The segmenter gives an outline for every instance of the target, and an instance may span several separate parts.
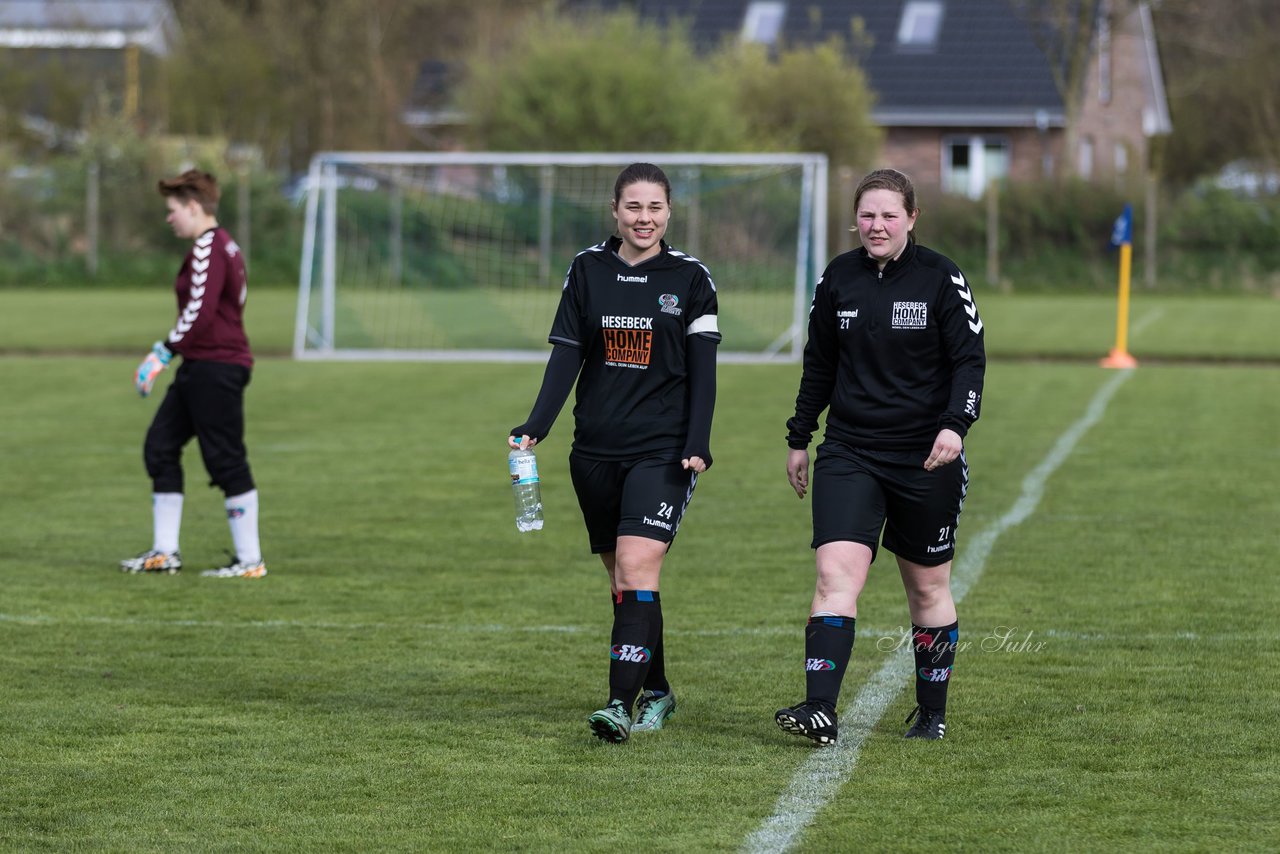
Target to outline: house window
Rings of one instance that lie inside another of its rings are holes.
[[[1079,143],[1077,170],[1079,177],[1086,179],[1092,177],[1094,168],[1094,141],[1089,137],[1083,137]]]
[[[1122,175],[1128,171],[1128,149],[1126,145],[1122,143],[1116,143],[1114,154],[1115,171],[1118,175]]]
[[[936,46],[941,28],[943,13],[943,0],[909,0],[904,5],[897,32],[897,47],[920,50],[927,50]]]
[[[976,199],[982,196],[991,181],[1006,178],[1009,172],[1010,153],[1008,141],[1000,137],[969,136],[944,138],[942,172],[944,189],[948,192],[963,195]]]
[[[1103,105],[1109,104],[1112,96],[1112,57],[1110,23],[1105,14],[1099,19],[1098,42],[1099,82],[1099,102]]]
[[[786,12],[786,2],[762,2],[758,0],[748,4],[744,17],[741,35],[742,41],[758,43],[770,46],[776,46]]]

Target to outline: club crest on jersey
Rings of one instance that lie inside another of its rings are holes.
[[[922,329],[927,328],[927,303],[914,301],[895,301],[892,310],[891,329]]]
[[[678,316],[682,314],[682,309],[678,307],[679,298],[673,294],[662,294],[658,299],[661,312]]]

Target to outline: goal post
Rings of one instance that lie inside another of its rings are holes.
[[[672,183],[672,216],[665,238],[668,244],[704,262],[717,286],[722,361],[798,361],[802,350],[812,285],[826,259],[827,157],[821,154],[324,152],[313,156],[306,182],[304,227],[294,344],[297,359],[503,361],[539,361],[547,358],[547,338],[566,272],[575,255],[614,232],[609,203],[616,174],[633,161],[660,165]]]

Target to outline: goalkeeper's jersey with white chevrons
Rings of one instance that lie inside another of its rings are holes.
[[[584,457],[609,460],[656,456],[679,460],[686,439],[689,411],[686,349],[689,335],[719,342],[717,293],[708,269],[698,260],[661,243],[660,253],[633,267],[617,256],[622,242],[617,236],[581,252],[571,263],[549,338],[550,343],[582,348],[585,357],[577,382],[573,451]]]
[[[243,311],[247,296],[247,278],[242,252],[226,230],[216,226],[200,235],[184,259],[175,281],[178,315],[174,326],[165,339],[165,345],[188,360],[213,361],[253,367],[253,360],[243,323]]]

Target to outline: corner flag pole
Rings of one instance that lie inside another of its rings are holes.
[[[1107,356],[1100,361],[1101,366],[1108,368],[1133,368],[1137,366],[1137,361],[1127,350],[1131,263],[1132,255],[1132,206],[1127,204],[1123,212],[1114,223],[1111,244],[1120,248],[1119,288],[1115,345]]]

